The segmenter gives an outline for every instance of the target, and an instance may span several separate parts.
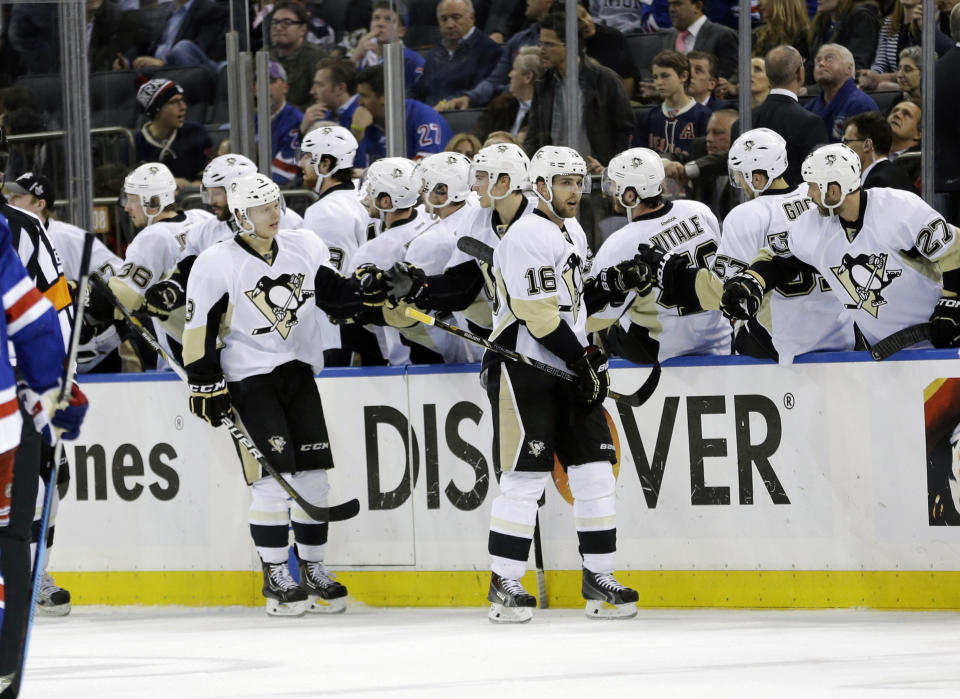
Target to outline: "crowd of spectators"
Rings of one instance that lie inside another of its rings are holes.
[[[420,0],[339,2],[279,1],[251,7],[250,27],[255,46],[263,44],[270,53],[271,173],[283,188],[303,186],[296,162],[297,144],[310,130],[332,122],[350,129],[361,143],[356,164],[361,168],[386,155],[384,45],[403,40],[407,156],[415,158],[447,149],[471,155],[491,138],[520,144],[528,153],[566,138],[566,20],[560,0]],[[722,211],[737,199],[722,173],[698,162],[705,156],[718,156],[737,134],[738,56],[735,4],[700,0],[580,0],[577,10],[579,104],[573,145],[587,158],[592,174],[599,174],[612,156],[633,144],[662,153],[673,195],[697,197]],[[789,158],[788,182],[798,183],[801,158],[818,144],[843,141],[854,146],[874,178],[920,148],[921,116],[920,0],[760,0],[754,20],[750,91],[753,127],[767,126],[787,138]],[[151,160],[166,163],[184,188],[195,187],[205,162],[228,146],[217,100],[226,100],[225,38],[230,22],[229,6],[222,0],[87,0],[88,46],[91,72],[128,74],[141,114],[134,130],[136,162]],[[32,81],[58,72],[60,59],[55,6],[45,3],[3,5],[2,121],[10,134],[60,126],[55,108],[31,91]],[[939,0],[935,49],[944,70],[937,69],[937,190],[949,216],[955,216],[960,189],[957,125],[952,109],[957,99],[949,67],[958,63],[960,24],[956,0]],[[919,159],[909,156],[889,180],[919,188]],[[42,170],[52,160],[45,149],[21,152],[24,168]],[[203,70],[208,90],[191,90],[177,70]],[[206,111],[187,113],[197,94],[208,101]]]

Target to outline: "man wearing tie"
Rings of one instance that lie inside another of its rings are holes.
[[[710,22],[704,13],[704,0],[669,0],[668,4],[670,17],[674,28],[663,34],[663,49],[673,49],[685,55],[694,50],[715,54],[718,60],[718,70],[720,77],[730,79],[736,76],[738,57],[738,41],[736,32],[728,27]]]

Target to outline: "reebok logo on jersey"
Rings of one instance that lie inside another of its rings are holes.
[[[260,335],[277,331],[284,340],[288,337],[291,329],[299,323],[297,311],[314,296],[314,292],[302,290],[304,274],[284,274],[275,279],[265,276],[260,278],[254,289],[244,292],[264,316],[271,325],[254,329],[252,335]]]
[[[283,451],[286,445],[286,441],[282,436],[276,435],[269,438],[268,441],[273,451],[279,454],[284,452]]]
[[[541,453],[545,450],[545,445],[543,441],[537,440],[531,440],[528,444],[528,453],[535,457],[539,457]]]
[[[840,266],[830,268],[853,301],[845,305],[846,309],[864,310],[873,316],[878,317],[879,308],[887,303],[881,293],[895,279],[901,276],[903,270],[886,270],[888,256],[885,252],[878,254],[862,254],[854,256],[845,253]]]

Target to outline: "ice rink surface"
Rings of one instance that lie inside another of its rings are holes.
[[[903,697],[960,696],[960,614],[947,612],[676,610],[641,610],[638,618],[627,621],[588,621],[579,610],[538,610],[531,624],[497,627],[486,620],[486,608],[426,609],[370,608],[355,604],[343,615],[280,619],[267,617],[261,609],[122,608],[76,607],[68,618],[37,618],[22,698],[36,699],[344,697],[481,697],[488,699],[515,697],[752,697],[774,689],[777,696],[824,696]]]

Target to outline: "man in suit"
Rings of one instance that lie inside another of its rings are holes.
[[[801,167],[804,158],[816,147],[829,142],[824,121],[799,105],[797,96],[805,78],[802,55],[793,46],[781,45],[768,52],[765,58],[766,70],[770,85],[770,93],[766,100],[752,112],[752,128],[766,127],[781,135],[787,142],[788,168],[783,176],[790,185],[802,184]],[[740,135],[739,122],[733,126],[732,135],[733,140]]]
[[[172,0],[171,11],[156,41],[141,54],[131,61],[126,57],[118,58],[117,68],[125,69],[131,67],[137,71],[165,66],[185,66],[202,65],[215,74],[226,59],[225,35],[229,27],[229,10],[213,0]]]
[[[954,222],[960,219],[960,175],[955,165],[960,159],[960,97],[957,90],[957,76],[960,72],[960,4],[956,4],[950,13],[950,24],[951,36],[957,44],[937,61],[935,75],[935,109],[934,118],[935,156],[934,160],[935,190],[937,194],[937,208]]]
[[[844,135],[842,143],[850,147],[860,157],[862,189],[874,187],[888,187],[900,189],[917,194],[918,192],[906,171],[888,158],[892,141],[892,130],[886,119],[877,110],[861,113],[848,118],[844,125]]]
[[[718,70],[720,77],[730,79],[736,75],[738,59],[738,38],[736,32],[728,27],[710,22],[704,13],[704,0],[669,0],[668,5],[673,28],[663,33],[663,48],[677,50],[685,55],[694,50],[714,54],[718,60]]]

